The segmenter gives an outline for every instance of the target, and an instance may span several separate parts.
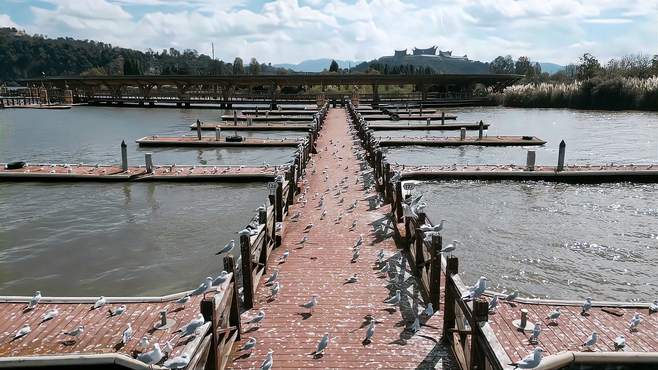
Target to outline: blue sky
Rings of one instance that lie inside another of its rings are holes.
[[[574,61],[587,51],[604,61],[627,54],[658,54],[658,0],[530,0],[526,1],[508,0],[289,0],[267,1],[245,0],[0,0],[0,26],[11,26],[52,37],[65,36],[103,41],[115,45],[140,49],[189,48],[208,54],[214,41],[216,57],[227,60],[240,56],[246,59],[254,57],[263,62],[283,63],[323,57],[366,60],[392,54],[391,50],[436,45],[443,50],[451,50],[458,55],[466,54],[472,59],[488,61],[498,55],[529,56],[532,60],[564,64]]]

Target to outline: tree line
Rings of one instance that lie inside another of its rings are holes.
[[[144,74],[159,75],[190,75],[271,74],[283,74],[293,72],[286,69],[274,67],[270,64],[259,63],[254,57],[246,64],[241,58],[237,58],[231,63],[214,59],[204,54],[199,54],[196,50],[188,49],[182,51],[172,48],[157,52],[149,49],[145,52],[131,49],[116,47],[106,43],[87,40],[77,40],[69,37],[52,39],[42,35],[29,35],[14,28],[0,28],[0,80],[9,81],[25,78],[33,78],[41,76],[78,75],[140,75]]]

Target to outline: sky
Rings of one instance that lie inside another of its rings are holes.
[[[215,58],[231,61],[237,56],[247,60],[255,56],[260,62],[283,63],[297,63],[305,59],[332,58],[350,60],[369,60],[386,55],[392,55],[394,49],[436,46],[442,50],[452,50],[455,55],[467,55],[470,59],[489,61],[499,55],[528,56],[531,60],[564,64],[577,61],[580,55],[589,52],[603,62],[628,54],[658,54],[658,0],[433,0],[286,0],[266,1],[244,0],[0,0],[0,26],[13,26],[31,34],[103,41],[113,45],[138,49],[193,49],[211,56],[211,43],[215,43]]]

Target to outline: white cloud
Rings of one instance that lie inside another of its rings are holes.
[[[390,54],[396,49],[437,45],[442,50],[453,50],[456,55],[468,54],[470,58],[488,61],[498,55],[527,56],[534,60],[568,63],[586,51],[607,58],[630,52],[654,52],[658,12],[649,10],[656,7],[655,0],[639,0],[630,4],[613,0],[458,0],[454,1],[398,0],[275,0],[259,3],[243,0],[49,0],[54,9],[32,6],[33,20],[25,26],[29,32],[97,40],[139,49],[190,48],[209,55],[211,42],[215,43],[215,55],[230,62],[236,55],[246,59],[254,56],[265,62],[292,62],[323,57],[343,59],[369,59]],[[599,27],[615,27],[615,33],[598,35]],[[0,23],[12,22],[10,17],[0,15]],[[641,14],[637,3],[643,4],[646,13]]]
[[[0,14],[0,27],[10,27],[19,28],[19,26],[15,23],[14,23],[9,15],[5,14]]]

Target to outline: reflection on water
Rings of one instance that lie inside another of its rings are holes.
[[[0,183],[0,295],[30,295],[38,288],[46,295],[109,295],[160,295],[193,288],[208,274],[217,274],[222,268],[221,260],[213,254],[230,239],[236,239],[236,233],[255,215],[257,207],[265,202],[267,191],[265,184],[259,183],[238,184],[138,184],[104,184],[86,183],[70,184]]]
[[[563,109],[524,109],[493,107],[471,107],[467,108],[455,108],[446,112],[458,114],[457,121],[471,123],[481,120],[491,125],[487,135],[534,135],[548,142],[542,147],[489,147],[467,146],[457,148],[413,147],[385,148],[388,161],[409,164],[525,164],[526,150],[536,150],[538,164],[555,165],[557,161],[557,154],[559,142],[564,139],[567,145],[566,156],[567,163],[652,163],[658,161],[658,114],[654,112],[626,112],[582,111]],[[378,136],[407,137],[432,135],[437,136],[459,136],[459,131],[423,131],[397,130],[395,131],[376,131]],[[467,136],[477,135],[477,131],[468,131]]]
[[[154,164],[230,164],[261,165],[266,158],[269,164],[282,164],[290,160],[295,148],[201,148],[138,148],[134,140],[151,135],[179,136],[196,134],[188,127],[198,119],[205,121],[218,120],[221,111],[204,109],[168,109],[89,107],[80,106],[69,110],[55,111],[22,109],[18,110],[9,109],[0,111],[0,163],[21,160],[34,163],[69,163],[108,164],[120,162],[120,144],[123,139],[128,146],[129,163],[137,165],[144,165],[144,153],[153,152]],[[239,132],[240,135],[252,137],[296,138],[307,134],[303,132],[289,131]],[[208,131],[202,135],[215,136],[214,132]],[[232,129],[224,132],[232,134]]]
[[[420,183],[414,191],[424,194],[429,205],[426,209],[431,220],[448,219],[444,234],[444,245],[455,239],[460,241],[456,254],[460,259],[460,270],[469,284],[481,275],[487,276],[494,290],[517,289],[527,296],[566,299],[581,299],[589,295],[596,299],[652,301],[656,297],[655,263],[658,255],[658,184],[637,184],[572,185],[537,182],[496,182],[457,181]]]

